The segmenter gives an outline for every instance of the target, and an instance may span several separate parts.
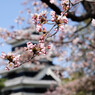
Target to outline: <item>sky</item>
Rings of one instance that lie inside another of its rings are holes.
[[[10,26],[15,25],[17,24],[14,22],[14,21],[19,14],[19,11],[24,7],[20,4],[25,0],[0,0],[0,27],[3,28],[9,29]],[[10,46],[6,44],[4,44],[3,48],[1,45],[0,48],[0,56],[2,51],[3,51],[7,53],[7,52],[11,51],[11,46]],[[0,39],[0,43],[2,40],[3,39]]]

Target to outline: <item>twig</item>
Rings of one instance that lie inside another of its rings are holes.
[[[92,20],[91,18],[90,21],[84,26],[75,31],[72,36],[73,36],[80,31],[89,26]]]
[[[73,38],[73,39],[62,43],[64,44],[69,43],[73,41],[74,39],[75,38],[76,38],[78,34],[76,36],[75,34],[79,32],[85,28],[89,26],[92,20],[92,19],[83,27],[82,27],[74,32],[72,36]]]

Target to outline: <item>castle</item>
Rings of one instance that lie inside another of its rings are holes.
[[[0,75],[1,74],[3,78],[7,78],[7,79],[4,83],[5,87],[2,90],[2,95],[41,95],[47,91],[50,87],[52,84],[54,88],[55,87],[62,81],[60,79],[55,72],[60,71],[61,69],[60,67],[56,66],[52,63],[52,57],[53,53],[51,50],[50,53],[49,53],[45,56],[42,55],[37,57],[37,60],[41,63],[39,64],[43,64],[44,65],[38,65],[34,63],[29,64],[27,63],[26,63],[19,67],[9,71],[5,70],[0,71]],[[19,40],[19,41],[14,39],[13,40],[9,40],[6,42],[12,46],[12,51],[14,51],[16,47],[23,47],[27,45],[25,44],[29,41],[27,40]],[[27,31],[25,32],[31,31],[32,43],[37,43],[38,39],[36,39],[40,36],[39,33],[36,33],[35,30],[33,30],[29,28],[25,29],[24,28],[23,32]],[[39,68],[40,69],[34,70],[32,69],[37,67],[39,66]]]

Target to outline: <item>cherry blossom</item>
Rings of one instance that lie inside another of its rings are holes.
[[[56,1],[54,0],[50,0],[50,3],[54,3]]]
[[[95,26],[95,19],[92,20],[92,25]]]
[[[64,30],[64,25],[62,23],[59,27],[59,30],[62,31]]]
[[[37,32],[41,32],[42,28],[41,30],[42,26],[41,24],[37,24],[36,28]]]
[[[68,25],[69,19],[67,18],[68,14],[72,16],[76,16],[77,8],[79,4],[80,3],[74,3],[78,0],[60,0],[58,6],[61,10],[60,14],[58,16],[58,13],[54,11],[51,11],[45,3],[35,0],[27,0],[24,4],[24,5],[31,4],[31,1],[33,6],[35,6],[36,12],[38,13],[31,14],[31,8],[26,8],[27,14],[29,16],[28,21],[28,23],[30,30],[33,29],[36,30],[35,35],[37,32],[40,36],[35,39],[39,41],[35,44],[32,43],[33,38],[30,36],[32,36],[32,32],[25,32],[23,28],[23,30],[14,30],[13,28],[13,32],[10,32],[6,29],[4,29],[0,28],[0,37],[4,39],[5,40],[9,39],[22,40],[29,40],[29,42],[27,42],[27,46],[22,49],[20,48],[18,53],[18,49],[14,51],[16,51],[16,52],[9,54],[5,54],[3,51],[0,57],[7,60],[8,62],[5,69],[10,70],[16,68],[22,65],[27,62],[41,64],[36,59],[38,56],[40,59],[40,55],[44,56],[49,54],[52,58],[55,57],[58,59],[57,61],[62,63],[61,66],[66,63],[65,68],[63,67],[64,70],[62,71],[55,72],[61,80],[62,84],[59,85],[54,91],[48,90],[48,92],[44,94],[49,95],[55,95],[53,94],[62,95],[70,95],[78,93],[76,92],[82,90],[81,87],[85,90],[93,90],[95,87],[94,88],[92,84],[93,75],[95,68],[95,42],[95,34],[94,27],[89,27],[89,23],[85,26],[81,28],[80,27],[86,24],[89,20],[82,22],[82,24],[74,26]],[[23,21],[24,23],[26,18],[18,16],[15,21],[18,25],[22,25]],[[65,79],[64,74],[63,75],[64,71],[68,74],[68,83]],[[50,5],[58,5],[54,2],[57,0],[50,0],[48,1],[52,4]],[[93,19],[92,22],[92,26],[95,26],[95,19]],[[44,10],[48,9],[48,13],[47,11],[42,11],[42,7],[43,5]],[[51,26],[47,30],[47,25]],[[83,29],[88,26],[88,29],[82,30]],[[34,24],[35,28],[35,29],[31,25]],[[53,51],[49,52],[49,49]],[[22,10],[21,14],[24,12]],[[87,12],[88,8],[86,8]],[[70,64],[69,65],[69,66],[66,65]]]
[[[13,60],[16,64],[17,61],[19,61],[21,55],[18,55],[14,57]]]
[[[1,54],[1,58],[5,59],[7,55],[3,52]]]
[[[50,13],[51,17],[51,21],[55,21],[56,17],[56,12],[55,11],[51,11]]]
[[[7,68],[7,69],[12,70],[10,69],[14,69],[14,65],[11,61],[11,63],[8,63]]]

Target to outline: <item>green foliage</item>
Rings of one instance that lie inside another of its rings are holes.
[[[75,72],[71,74],[68,78],[64,78],[63,82],[66,83],[80,78],[84,76],[84,74],[83,69],[80,70]]]
[[[4,82],[7,80],[3,78],[1,78],[0,81],[0,88],[1,90],[4,86]]]
[[[76,94],[74,95],[86,95],[86,92],[82,91],[81,91]]]

